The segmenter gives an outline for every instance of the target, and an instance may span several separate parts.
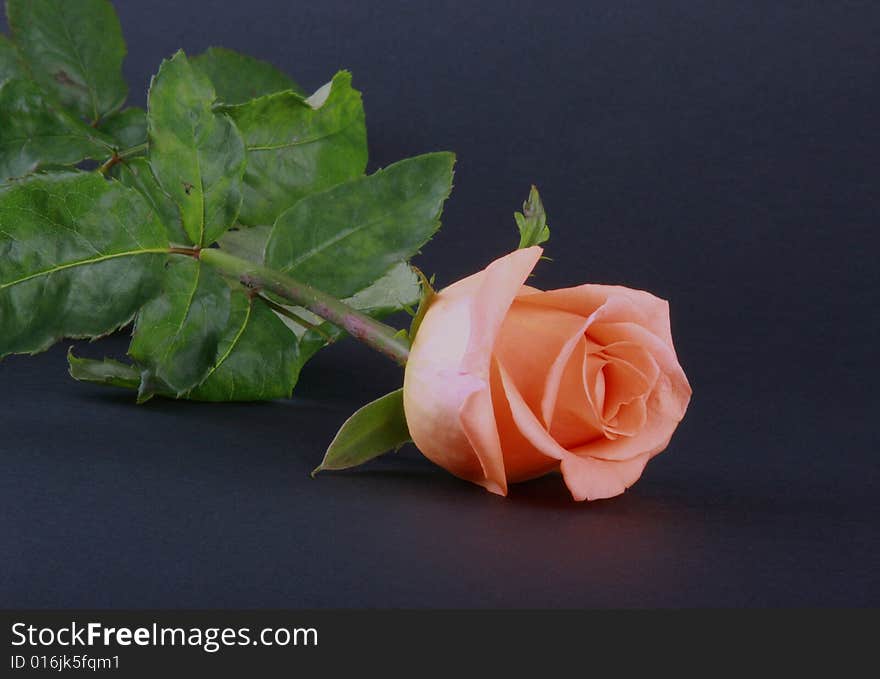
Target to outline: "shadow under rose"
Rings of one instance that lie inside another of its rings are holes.
[[[667,512],[677,507],[683,510],[694,505],[677,493],[667,496],[659,492],[647,492],[634,488],[614,498],[589,502],[579,502],[573,499],[560,474],[556,472],[531,480],[510,485],[506,497],[495,495],[477,485],[455,477],[421,456],[413,446],[409,445],[396,454],[390,454],[357,468],[347,470],[322,472],[317,479],[360,482],[369,481],[377,485],[420,494],[476,502],[482,501],[491,505],[570,512],[590,512],[596,514],[620,513],[656,515],[662,510]]]

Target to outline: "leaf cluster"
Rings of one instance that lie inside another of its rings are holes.
[[[367,176],[367,137],[362,97],[347,71],[338,72],[311,96],[275,66],[229,50],[214,47],[192,58],[180,51],[161,63],[150,85],[147,110],[125,105],[128,92],[121,71],[126,48],[118,18],[108,0],[6,0],[11,36],[0,36],[0,357],[42,351],[64,337],[94,338],[134,323],[127,362],[70,357],[70,373],[78,379],[136,389],[141,401],[156,395],[211,401],[270,399],[289,396],[306,361],[342,331],[227,278],[190,255],[213,246],[289,274],[377,316],[416,304],[420,294],[419,280],[407,262],[438,230],[443,205],[451,190],[454,158],[449,152],[410,157]]]

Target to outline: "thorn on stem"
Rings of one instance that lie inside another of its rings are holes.
[[[98,172],[105,176],[108,171],[122,160],[122,156],[121,158],[115,149],[110,158],[102,165],[98,168]]]
[[[170,247],[167,251],[171,254],[178,254],[182,255],[189,256],[195,259],[199,259],[201,250],[201,248],[197,247],[192,248],[178,247]]]

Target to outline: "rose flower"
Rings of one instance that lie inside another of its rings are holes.
[[[500,258],[481,271],[442,290],[434,298],[420,326],[407,363],[404,384],[404,408],[412,440],[427,457],[450,472],[504,496],[510,483],[528,480],[558,469],[575,500],[610,498],[621,493],[640,477],[649,459],[666,448],[687,407],[692,392],[673,348],[667,302],[648,293],[618,286],[592,285],[545,291],[523,285],[542,253],[541,247],[529,247]]]

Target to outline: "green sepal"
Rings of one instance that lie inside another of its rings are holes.
[[[433,284],[433,277],[429,280],[420,269],[416,267],[412,267],[419,280],[420,290],[419,303],[418,308],[413,318],[407,335],[410,342],[414,341],[419,328],[436,294]]]
[[[312,475],[324,470],[342,470],[361,465],[389,451],[396,450],[411,440],[406,421],[403,405],[403,389],[398,389],[362,407],[345,421],[328,448],[321,464],[313,470]]]
[[[547,218],[537,187],[532,185],[528,199],[523,204],[523,212],[514,212],[514,217],[520,233],[520,241],[518,249],[526,248],[546,242],[550,237],[550,232],[547,223]]]

